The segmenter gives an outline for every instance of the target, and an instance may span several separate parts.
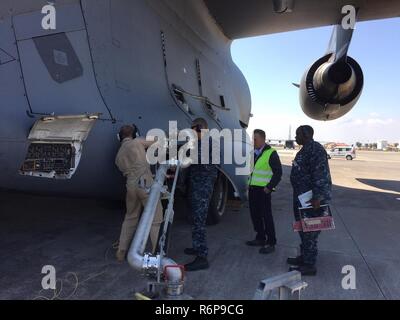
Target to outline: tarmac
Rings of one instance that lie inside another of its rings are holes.
[[[144,291],[148,281],[126,263],[115,262],[113,245],[118,238],[124,212],[120,203],[88,199],[73,199],[38,196],[5,192],[0,192],[0,255],[2,259],[0,266],[0,299],[116,299],[133,300],[135,292]],[[359,152],[357,159],[350,161],[339,159],[329,160],[334,184],[332,208],[337,229],[321,233],[319,242],[318,273],[316,277],[302,277],[309,284],[301,299],[400,299],[400,178],[400,153],[368,152]],[[291,205],[292,193],[289,181],[290,168],[295,152],[280,150],[280,156],[285,168],[283,180],[273,198],[273,208],[278,240],[277,251],[270,255],[260,255],[257,248],[251,248],[244,245],[245,241],[254,238],[248,207],[231,201],[220,225],[208,227],[208,241],[210,249],[210,269],[187,274],[184,292],[196,299],[252,299],[258,285],[261,280],[288,272],[286,258],[297,254],[298,236],[291,228],[293,217]],[[179,263],[188,263],[192,259],[183,254],[183,249],[191,245],[190,225],[182,218],[175,221],[173,228],[169,256]],[[46,265],[55,266],[57,279],[57,292],[42,289],[42,268]],[[342,281],[346,274],[342,274],[342,267],[351,265],[356,269],[356,289],[343,290]]]

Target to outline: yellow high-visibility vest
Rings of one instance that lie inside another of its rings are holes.
[[[271,148],[267,150],[263,152],[263,153],[255,164],[253,171],[249,178],[249,185],[251,186],[266,187],[272,179],[273,173],[269,163],[270,158],[273,152],[277,151],[276,150],[272,148]]]

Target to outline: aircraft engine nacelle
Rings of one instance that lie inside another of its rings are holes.
[[[303,110],[306,115],[313,119],[327,121],[337,119],[349,112],[357,102],[361,95],[364,83],[364,78],[362,70],[358,63],[352,58],[347,56],[347,59],[333,63],[331,61],[332,54],[328,54],[313,64],[304,75],[300,85],[300,103]]]

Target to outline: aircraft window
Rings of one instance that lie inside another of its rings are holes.
[[[83,75],[83,68],[75,51],[66,34],[64,32],[52,35],[33,38],[33,40],[41,58],[53,80],[59,83],[62,83],[79,77]]]

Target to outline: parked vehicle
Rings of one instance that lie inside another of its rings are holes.
[[[344,158],[347,160],[352,160],[356,158],[356,151],[354,147],[349,146],[347,147],[337,147],[332,149],[328,151],[328,159],[335,158]]]

